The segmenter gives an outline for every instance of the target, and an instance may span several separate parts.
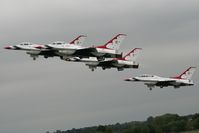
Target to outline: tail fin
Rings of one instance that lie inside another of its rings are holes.
[[[79,36],[69,43],[71,44],[78,45],[82,45],[85,40],[87,36],[83,35],[81,35]]]
[[[121,44],[123,40],[127,35],[123,34],[119,34],[117,35],[112,39],[105,44],[104,46],[107,48],[114,49],[114,50],[118,50],[120,46],[120,44]]]
[[[172,78],[185,79],[186,79],[190,80],[196,69],[196,67],[190,67],[180,75],[175,77]]]
[[[130,60],[135,61],[139,53],[142,49],[143,48],[135,48],[123,57],[125,60]]]

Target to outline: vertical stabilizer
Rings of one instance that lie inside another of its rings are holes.
[[[130,60],[135,61],[139,54],[142,49],[140,48],[135,48],[132,50],[122,58],[126,59],[124,60]]]
[[[192,77],[192,76],[194,73],[196,69],[196,67],[190,67],[180,75],[173,78],[186,79],[190,80]]]
[[[123,34],[119,34],[117,35],[112,39],[109,41],[104,45],[105,47],[110,49],[119,50],[119,48],[122,42],[125,38],[127,35]]]
[[[71,44],[78,45],[82,45],[85,40],[87,36],[83,35],[81,35],[79,36],[69,43]]]

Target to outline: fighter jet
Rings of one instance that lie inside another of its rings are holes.
[[[74,54],[77,49],[80,49],[85,48],[81,46],[83,43],[86,37],[85,35],[80,35],[69,43],[67,43],[62,41],[58,41],[54,42],[51,44],[36,46],[35,48],[42,50],[48,50],[53,51],[55,55],[60,57],[61,59],[65,59],[65,60]]]
[[[12,46],[8,46],[4,47],[5,49],[14,50],[21,50],[26,51],[26,53],[30,55],[33,59],[33,60],[37,60],[35,59],[40,55],[44,56],[44,58],[52,57],[57,56],[58,56],[60,55],[56,53],[58,53],[57,50],[54,49],[54,47],[61,47],[66,45],[70,45],[70,49],[72,47],[80,47],[80,44],[81,46],[86,36],[81,35],[79,36],[73,40],[68,44],[63,42],[58,41],[53,43],[51,47],[50,43],[49,45],[37,44],[32,43],[28,42],[24,42],[17,45]]]
[[[21,50],[26,51],[26,53],[30,55],[31,58],[32,56],[33,60],[37,60],[36,59],[39,55],[43,55],[45,58],[54,56],[53,52],[48,50],[49,49],[43,49],[43,50],[36,48],[39,47],[44,47],[44,46],[40,44],[36,44],[28,42],[24,42],[17,45],[9,46],[4,47],[4,49],[15,50]]]
[[[80,49],[76,51],[74,55],[77,57],[84,58],[95,57],[100,61],[104,60],[106,58],[121,58],[121,54],[118,53],[119,48],[121,43],[122,43],[123,39],[127,36],[124,34],[119,34],[117,35],[109,41],[103,45],[98,46],[94,46]]]
[[[92,71],[98,67],[102,67],[103,70],[112,68],[116,68],[119,70],[117,71],[122,71],[127,68],[131,68],[138,69],[139,66],[140,65],[135,62],[138,55],[141,49],[142,48],[136,48],[132,50],[127,54],[124,57],[120,58],[112,58],[106,59],[103,61],[96,62],[96,61],[91,62],[91,61],[86,63],[87,67],[88,65],[89,67]]]
[[[191,67],[189,68],[181,74],[177,76],[168,78],[156,76],[157,75],[151,75],[145,74],[137,77],[129,78],[125,79],[125,81],[142,82],[144,82],[145,86],[146,84],[147,86],[150,90],[156,86],[157,86],[161,88],[165,87],[172,86],[175,88],[180,88],[182,86],[190,86],[194,85],[193,81],[191,79],[192,76],[196,68],[197,67]]]

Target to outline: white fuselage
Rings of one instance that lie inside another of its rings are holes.
[[[115,60],[115,63],[111,64],[114,66],[117,67],[128,66],[132,66],[136,64],[132,61],[128,60]]]
[[[17,45],[11,46],[6,46],[5,49],[16,50],[21,50],[26,51],[26,53],[30,55],[32,58],[33,56],[33,60],[34,60],[40,55],[42,55],[46,58],[55,56],[54,55],[54,53],[44,45],[29,43],[31,42],[24,42],[22,43]]]
[[[28,54],[32,56],[36,55],[35,56],[41,55],[39,54],[43,51],[49,51],[49,49],[45,49],[45,46],[43,45],[35,44],[23,45],[25,44],[20,44],[15,46],[20,50],[25,50],[27,54]],[[42,49],[38,49],[37,47],[42,47]]]
[[[72,57],[67,59],[66,60],[66,61],[77,62],[82,62],[86,64],[87,65],[96,66],[100,63],[99,62],[96,57],[82,58],[76,57]],[[111,59],[108,58],[105,59],[106,61]]]
[[[36,44],[27,44],[29,45],[17,44],[19,45],[15,45],[19,50],[32,51],[38,51],[38,52],[42,50],[36,48],[36,47],[41,45]]]
[[[147,84],[159,86],[187,86],[192,85],[194,84],[192,80],[185,79],[171,78],[160,77],[155,75],[143,75],[141,76],[135,77],[128,80],[126,81],[132,81],[145,82],[145,84]]]
[[[48,44],[47,46],[53,49],[53,50],[57,50],[56,54],[60,55],[61,56],[66,56],[73,55],[76,51],[77,50],[85,48],[79,45],[70,44],[64,43],[61,44]]]
[[[170,78],[158,77],[160,76],[152,75],[142,75],[140,76],[139,76],[132,78],[136,81],[149,82],[154,82],[161,81],[165,81],[170,80]],[[173,78],[172,80],[174,80]]]
[[[95,48],[96,50],[96,52],[92,52],[93,55],[98,56],[102,56],[106,54],[116,54],[117,53],[116,50],[104,48]]]
[[[103,67],[102,68],[103,70],[113,68],[118,68],[120,71],[120,67],[122,71],[125,68],[138,68],[139,66],[139,64],[134,63],[136,62],[131,61],[116,59],[110,58],[106,58],[102,61],[97,61],[99,60],[95,57],[83,58],[81,59],[77,57],[75,58],[77,59],[72,61],[79,62],[83,62],[88,66],[91,68]],[[71,59],[70,60],[71,62]]]

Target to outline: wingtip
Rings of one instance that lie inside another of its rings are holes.
[[[138,50],[142,50],[142,48],[136,48],[132,49],[132,51]]]
[[[142,48],[136,48],[134,49],[138,49],[142,50]]]
[[[121,33],[116,36],[124,35],[122,36],[127,36],[127,34]]]
[[[87,35],[79,35],[79,37],[87,37]]]

